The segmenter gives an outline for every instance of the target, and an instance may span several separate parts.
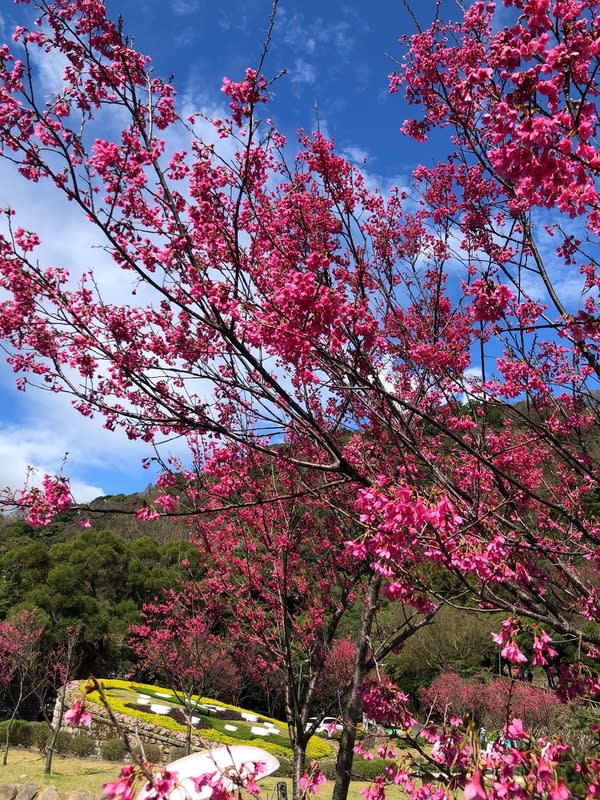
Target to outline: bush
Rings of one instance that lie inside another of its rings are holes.
[[[128,702],[124,704],[124,706],[133,710],[148,714],[153,713],[151,709],[149,704],[133,703]]]
[[[170,748],[168,756],[169,762],[177,760],[186,756],[187,752],[185,747],[175,746]]]
[[[326,758],[319,760],[318,765],[320,769],[323,773],[328,781],[335,781],[336,773],[336,760],[332,758]]]
[[[33,744],[38,748],[41,753],[45,753],[46,750],[51,738],[52,732],[45,722],[40,722],[38,723],[34,723],[33,738]]]
[[[96,748],[96,741],[94,737],[86,734],[72,735],[72,741],[70,747],[70,752],[77,757],[86,758],[93,754]]]
[[[180,724],[186,726],[188,725],[188,720],[187,716],[184,711],[178,708],[172,708],[169,712],[168,716],[169,716],[174,720]]]
[[[368,761],[358,757],[353,760],[352,776],[356,780],[371,781],[385,772],[386,767],[394,763],[386,759],[376,758]]]
[[[217,717],[220,719],[232,721],[239,721],[243,720],[241,713],[232,709],[227,708],[217,709]]]
[[[58,733],[55,743],[54,752],[61,754],[66,754],[72,752],[73,741],[77,736],[61,729]]]
[[[292,759],[281,756],[278,756],[279,766],[277,770],[273,774],[272,772],[272,777],[287,778],[293,778],[293,763]]]
[[[105,760],[112,761],[119,761],[123,759],[125,754],[125,747],[122,740],[114,738],[115,739],[109,739],[101,743],[100,750],[101,757]]]
[[[10,726],[9,745],[14,746],[30,747],[34,742],[34,724],[25,720],[15,719]],[[7,730],[11,720],[5,720],[0,725],[0,745],[5,744]]]
[[[146,760],[153,764],[161,763],[162,758],[162,749],[159,745],[152,743],[143,743],[143,752]],[[141,755],[140,747],[136,745],[133,749],[134,755],[139,756]]]

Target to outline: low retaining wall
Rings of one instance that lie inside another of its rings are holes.
[[[0,784],[0,800],[94,800],[93,796],[86,792],[80,791],[59,792],[54,786],[38,787],[34,782],[27,782],[21,785],[5,784]]]
[[[89,703],[87,707],[92,716],[92,723],[90,728],[65,726],[61,729],[72,735],[91,735],[96,741],[96,752],[89,757],[101,758],[101,749],[102,743],[110,739],[121,738],[123,730],[127,732],[132,744],[141,743],[143,747],[151,745],[160,749],[161,758],[151,760],[167,763],[184,755],[185,743],[185,735],[171,734],[163,729],[160,733],[154,725],[135,718],[129,718],[121,714],[115,714],[119,726],[116,730],[105,710],[98,706]],[[68,708],[74,700],[82,698],[79,689],[81,681],[73,681],[66,686],[66,704]],[[54,711],[53,724],[57,724],[61,700],[57,699]],[[202,748],[192,741],[192,750],[197,750]],[[20,798],[17,800],[32,800],[25,798]],[[41,800],[52,800],[50,797]]]

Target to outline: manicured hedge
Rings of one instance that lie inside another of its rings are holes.
[[[70,744],[70,753],[78,757],[86,758],[92,755],[96,749],[96,741],[94,737],[87,734],[81,734],[71,736],[72,740]]]
[[[122,739],[113,738],[102,742],[100,750],[101,756],[104,760],[113,761],[119,761],[123,759],[125,754],[125,747]]]
[[[385,773],[386,768],[393,766],[394,762],[389,760],[377,758],[366,760],[359,757],[355,757],[353,762],[352,773],[353,779],[358,780],[370,781]]]
[[[0,746],[6,742],[7,731],[10,725],[9,745],[16,746],[30,747],[34,742],[34,732],[33,723],[24,720],[16,719],[10,724],[10,720],[6,720],[0,723]]]

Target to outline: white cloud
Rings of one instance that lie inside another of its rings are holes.
[[[355,164],[360,166],[369,160],[369,154],[365,149],[355,146],[348,146],[342,151],[342,155]]]
[[[103,428],[103,418],[99,415],[92,419],[85,418],[73,409],[68,396],[30,388],[24,394],[14,389],[14,375],[0,357],[0,390],[6,412],[4,420],[0,420],[0,487],[21,488],[31,467],[31,484],[39,483],[44,473],[55,474],[61,470],[65,454],[69,453],[63,472],[69,478],[77,501],[84,502],[105,493],[119,491],[121,482],[130,486],[134,480],[141,489],[154,476],[141,469],[142,457],[153,454],[149,445],[131,440],[121,431],[109,432]],[[0,207],[11,205],[16,211],[15,224],[39,233],[43,244],[36,253],[40,263],[68,268],[74,281],[86,270],[93,268],[104,302],[127,304],[131,289],[136,288],[136,297],[129,300],[133,303],[150,302],[150,295],[144,286],[136,286],[134,273],[121,271],[102,247],[102,236],[99,230],[87,221],[79,208],[65,199],[49,181],[32,184],[17,175],[14,166],[0,160]],[[199,118],[194,128],[197,135],[210,144],[228,160],[236,147],[231,140],[220,140],[214,127],[207,119]],[[223,106],[201,102],[190,92],[181,98],[183,118],[193,111],[202,111],[207,118],[226,115]],[[183,149],[190,151],[190,134],[181,128],[167,131],[167,154]],[[183,439],[179,438],[159,448],[163,456],[174,455],[185,462],[189,460],[189,451]],[[56,64],[44,74],[44,85],[56,88],[60,80],[59,69]],[[98,130],[98,135],[110,136],[118,121],[113,116],[107,119],[108,129]],[[114,474],[106,480],[107,469]]]
[[[294,67],[291,71],[291,79],[292,83],[298,83],[313,84],[316,80],[316,71],[315,66],[301,58],[296,59]]]
[[[55,474],[60,472],[67,450],[63,449],[68,443],[69,437],[63,437],[55,430],[42,425],[38,428],[18,426],[0,427],[0,451],[2,455],[0,462],[0,490],[6,488],[13,490],[23,487],[26,483],[30,486],[39,486],[44,474]],[[88,483],[84,480],[75,477],[70,484],[76,501],[87,502],[105,493],[102,487]]]
[[[198,0],[171,0],[171,9],[174,14],[181,16],[189,15],[198,11],[200,7]]]
[[[290,13],[286,7],[280,7],[277,20],[278,36],[296,57],[313,54],[319,45],[335,50],[337,59],[344,61],[349,60],[356,43],[358,33],[369,28],[359,17],[351,21],[345,18],[333,23],[326,23],[322,17],[307,20],[301,12]]]

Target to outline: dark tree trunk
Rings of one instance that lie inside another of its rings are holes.
[[[304,774],[306,763],[306,744],[301,744],[296,741],[293,746],[293,800],[302,800],[305,793],[300,787],[300,780]]]
[[[360,634],[354,665],[352,680],[343,708],[344,729],[342,733],[336,764],[336,777],[333,791],[332,800],[347,800],[350,783],[356,737],[356,730],[355,721],[358,717],[360,709],[359,691],[367,671],[367,663],[370,659],[370,641],[371,631],[376,612],[381,584],[381,576],[373,574],[370,580],[369,588],[361,623]]]

